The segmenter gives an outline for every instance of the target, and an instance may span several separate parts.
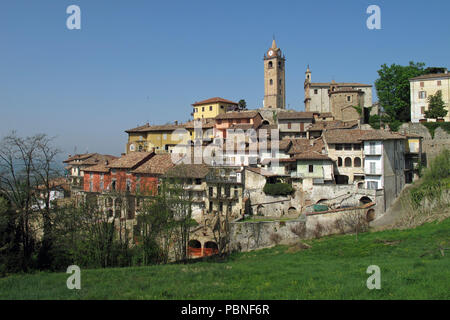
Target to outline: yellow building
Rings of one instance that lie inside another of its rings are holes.
[[[446,73],[436,74],[429,74],[420,76],[410,79],[411,109],[411,122],[415,122],[426,121],[425,114],[429,107],[428,104],[428,100],[429,96],[434,95],[440,90],[442,93],[442,100],[444,101],[446,110],[448,111],[446,116],[444,117],[443,121],[450,122],[450,75],[447,71]]]
[[[199,119],[214,118],[218,115],[229,111],[233,111],[237,109],[238,103],[218,97],[215,97],[192,104],[193,108],[193,114],[194,119]]]
[[[169,152],[174,147],[179,144],[188,144],[192,139],[193,132],[186,129],[186,124],[182,124],[152,125],[152,126],[147,123],[146,125],[124,131],[128,134],[127,153],[131,152],[140,151],[151,152],[153,149],[157,152]]]
[[[159,153],[164,152],[170,152],[178,145],[191,145],[192,142],[198,139],[207,140],[205,141],[211,140],[214,136],[214,119],[201,119],[179,124],[177,121],[173,124],[159,125],[150,125],[148,124],[124,131],[128,134],[128,140],[126,148],[126,153],[143,151],[144,152],[149,152],[154,151]]]

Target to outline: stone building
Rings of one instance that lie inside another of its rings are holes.
[[[364,156],[361,139],[360,138],[365,132],[359,129],[350,130],[346,129],[337,129],[333,130],[327,130],[323,135],[328,155],[335,163],[334,169],[335,179],[337,184],[355,184],[362,188],[364,187],[364,171],[363,164]]]
[[[285,64],[286,58],[282,53],[280,48],[278,48],[274,38],[272,45],[264,56],[264,101],[263,108],[276,109],[285,109],[286,102],[285,83]]]
[[[306,77],[304,85],[305,97],[305,111],[322,113],[331,112],[336,120],[352,120],[359,119],[359,114],[354,112],[354,108],[349,108],[355,106],[368,107],[372,107],[372,85],[357,83],[339,83],[334,81],[326,83],[320,83],[312,82],[312,74],[308,66],[306,73]]]
[[[310,112],[301,112],[288,111],[284,112],[279,112],[277,115],[278,124],[280,139],[291,138],[307,138],[307,130],[314,122],[314,113]]]

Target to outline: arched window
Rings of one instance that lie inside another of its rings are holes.
[[[273,66],[273,65],[272,61],[269,61],[268,66],[270,68],[274,67]]]
[[[347,157],[346,159],[345,157],[344,163],[345,167],[350,167],[352,166],[352,162],[351,158]]]
[[[361,167],[361,159],[358,157],[357,156],[354,160],[354,167]]]
[[[338,167],[342,167],[342,158],[340,157],[338,157]]]
[[[269,82],[270,84],[271,86],[273,84],[273,80],[271,78]]]

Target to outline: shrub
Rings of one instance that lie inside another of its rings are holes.
[[[450,133],[450,122],[424,122],[426,123],[422,123],[428,130],[433,138],[434,138],[434,134],[436,129],[439,127],[440,127],[446,131],[448,133]]]
[[[272,184],[266,183],[263,189],[264,193],[274,196],[283,195],[287,195],[291,194],[294,190],[292,186],[290,184],[284,183],[278,183]]]

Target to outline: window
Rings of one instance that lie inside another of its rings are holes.
[[[272,61],[269,61],[268,66],[270,68],[274,67],[273,66],[273,65]]]
[[[437,82],[437,86],[441,86],[441,80],[438,80]]]
[[[212,212],[213,208],[213,202],[211,201],[209,201],[209,212]]]
[[[205,110],[205,107],[202,107],[202,112],[206,111]]]
[[[353,149],[356,150],[361,150],[361,144],[353,144]]]
[[[367,184],[367,189],[377,190],[378,188],[378,182],[376,181],[368,181]]]
[[[338,167],[342,167],[342,158],[340,157],[338,157]]]
[[[347,157],[346,157],[344,161],[345,168],[346,167],[350,167],[352,166],[352,162],[351,158]]]
[[[420,87],[424,87],[424,82],[420,82]]]
[[[344,150],[348,150],[346,151],[352,150],[352,144],[344,144]]]
[[[163,134],[163,139],[166,140],[167,138],[167,134]]]
[[[375,174],[376,172],[376,163],[374,162],[370,162],[370,174]]]
[[[361,159],[358,157],[357,156],[354,160],[354,167],[361,167]]]
[[[193,113],[196,113],[196,108],[193,108]]]
[[[213,109],[213,107],[211,105],[209,108],[209,111],[212,111]]]
[[[212,197],[213,195],[213,187],[209,187],[209,197]]]
[[[314,89],[314,94],[318,94],[318,89]]]
[[[89,188],[90,192],[94,191],[93,190],[93,183],[94,182],[90,181]]]
[[[111,185],[113,191],[117,190],[116,189],[116,181],[117,180],[113,179]]]
[[[126,189],[129,193],[131,190],[131,182],[128,178],[126,181]]]
[[[426,91],[419,91],[419,99],[425,99],[427,96]]]
[[[219,212],[222,212],[223,210],[223,202],[219,202]]]
[[[310,173],[313,173],[314,171],[314,165],[309,165],[308,168]]]
[[[370,154],[375,154],[375,142],[370,142]]]
[[[289,121],[288,125],[288,129],[291,129],[291,123]]]
[[[423,105],[421,108],[421,114],[425,114],[425,108]]]
[[[342,148],[342,144],[336,144],[335,147],[336,150],[342,150],[343,146]]]
[[[271,78],[269,81],[270,86],[271,85],[273,84],[273,80]]]
[[[217,189],[217,196],[220,197],[221,195],[221,186],[218,186]]]
[[[222,109],[224,109],[224,106],[222,105],[219,107]]]
[[[280,86],[282,84],[282,80],[280,78],[279,82]]]
[[[347,102],[351,102],[352,101],[352,97],[351,96],[347,96]]]

